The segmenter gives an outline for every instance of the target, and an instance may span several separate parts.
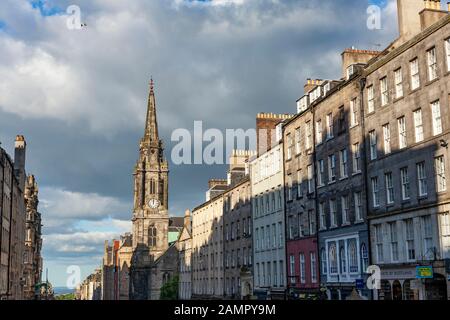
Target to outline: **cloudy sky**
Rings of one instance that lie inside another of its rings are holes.
[[[254,128],[256,112],[295,113],[295,101],[301,95],[305,78],[340,78],[340,54],[344,48],[353,46],[364,49],[380,49],[397,35],[394,0],[221,0],[201,1],[175,0],[32,0],[1,0],[0,5],[0,143],[12,154],[15,134],[24,134],[27,140],[27,171],[36,175],[40,186],[40,210],[43,214],[44,232],[44,258],[51,282],[58,286],[66,285],[66,267],[79,264],[84,276],[100,265],[104,241],[130,230],[132,191],[132,170],[138,155],[138,142],[143,133],[150,76],[155,79],[160,133],[166,144],[168,157],[173,146],[170,140],[172,131],[181,127],[192,131],[194,120],[203,120],[203,128]],[[171,166],[170,177],[170,213],[179,215],[201,203],[210,177],[225,177],[224,166]],[[370,30],[366,27],[367,9],[370,4],[379,4],[382,8],[382,30]],[[70,4],[81,7],[82,21],[88,25],[81,30],[68,30],[66,10]]]

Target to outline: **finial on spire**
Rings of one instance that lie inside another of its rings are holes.
[[[150,90],[153,94],[154,90],[154,84],[153,77],[151,77],[150,84]]]

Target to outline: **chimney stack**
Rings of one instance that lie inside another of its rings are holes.
[[[442,10],[440,0],[425,0],[424,3],[425,9],[423,9],[420,13],[421,29],[422,31],[426,29],[437,22],[444,17],[448,15],[447,11]]]
[[[191,213],[189,209],[188,208],[185,212],[184,221],[184,226],[188,228],[189,231],[191,227]]]
[[[400,34],[397,42],[397,46],[398,46],[407,41],[416,35],[421,32],[421,22],[419,14],[426,6],[430,6],[429,0],[397,0],[398,21]]]
[[[19,180],[19,184],[22,190],[24,190],[26,178],[25,168],[26,154],[26,143],[25,139],[23,135],[17,135],[16,137],[15,144],[15,148],[14,165],[15,173],[17,176]]]

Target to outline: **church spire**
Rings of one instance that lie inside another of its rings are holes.
[[[159,139],[157,122],[156,113],[156,104],[154,90],[154,83],[153,78],[151,78],[150,85],[150,89],[148,101],[148,105],[146,123],[144,141],[148,143],[159,143]]]

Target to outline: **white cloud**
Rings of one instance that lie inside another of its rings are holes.
[[[44,187],[40,189],[40,211],[44,212],[44,217],[46,221],[53,220],[77,219],[94,220],[99,220],[116,216],[130,216],[131,209],[128,203],[124,203],[117,199],[109,196],[104,196],[94,193],[84,193],[76,192],[50,187]]]

